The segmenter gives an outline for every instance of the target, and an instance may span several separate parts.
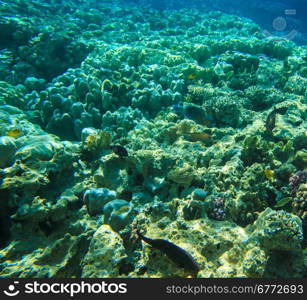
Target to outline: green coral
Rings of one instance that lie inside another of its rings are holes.
[[[274,211],[268,208],[260,214],[255,222],[251,227],[253,231],[250,238],[256,241],[266,250],[281,250],[288,251],[290,250],[295,251],[301,249],[301,242],[303,241],[302,222],[297,216],[291,214],[284,211]]]

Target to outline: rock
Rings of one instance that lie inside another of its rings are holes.
[[[251,239],[255,240],[266,250],[276,250],[293,251],[301,249],[301,243],[303,239],[302,222],[298,217],[283,210],[275,211],[270,208],[266,208],[258,217],[252,226],[255,229],[251,235]]]
[[[110,190],[106,188],[95,188],[87,190],[84,194],[83,199],[86,205],[88,211],[90,215],[95,215],[103,212],[104,205],[108,202],[115,199],[116,197],[116,192]]]
[[[168,174],[168,178],[173,181],[179,184],[181,184],[190,185],[192,181],[194,178],[194,171],[192,167],[187,164],[186,164],[182,167],[177,167],[171,170]]]
[[[205,200],[207,195],[209,194],[202,189],[198,188],[196,188],[193,192],[193,199],[196,200],[200,200],[204,201]]]
[[[19,141],[20,148],[16,151],[16,157],[21,159],[30,158],[33,160],[49,160],[53,157],[55,150],[60,148],[61,144],[48,135],[42,135],[38,136],[28,136],[22,137]]]
[[[0,137],[0,168],[4,168],[8,167],[13,164],[15,157],[16,147],[14,139],[8,136],[4,136]]]
[[[120,200],[118,199],[110,202],[105,205],[103,210],[104,214],[104,221],[111,226],[113,230],[118,231],[122,230],[126,225],[131,223],[133,219],[132,207],[130,203],[124,200]]]
[[[121,237],[111,229],[110,225],[101,225],[95,233],[90,243],[88,252],[81,263],[82,267],[82,277],[98,278],[109,277],[119,277],[119,264],[122,259],[126,256],[125,251]]]

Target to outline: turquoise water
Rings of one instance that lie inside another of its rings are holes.
[[[251,3],[216,1],[8,1],[0,1],[0,196],[2,207],[0,211],[0,277],[144,277],[306,277],[306,189],[307,143],[306,132],[307,68],[306,21],[302,14],[306,9],[303,1],[255,1]]]

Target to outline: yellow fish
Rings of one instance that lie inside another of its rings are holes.
[[[268,180],[273,180],[274,178],[274,171],[269,169],[265,169],[264,171],[265,175]]]
[[[14,138],[16,138],[20,137],[23,133],[21,129],[19,128],[16,128],[12,129],[7,132],[7,136]]]
[[[190,73],[192,74],[189,74],[187,78],[190,80],[192,80],[196,78],[198,76],[194,73]]]

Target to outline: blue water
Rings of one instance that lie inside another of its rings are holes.
[[[249,18],[254,21],[266,30],[268,34],[280,37],[284,37],[292,40],[298,44],[307,45],[307,0],[254,0],[250,1],[242,0],[125,0],[128,2],[136,3],[143,6],[147,5],[155,9],[162,10],[169,9],[192,8],[196,8],[203,9],[208,11],[213,10],[217,10]]]

